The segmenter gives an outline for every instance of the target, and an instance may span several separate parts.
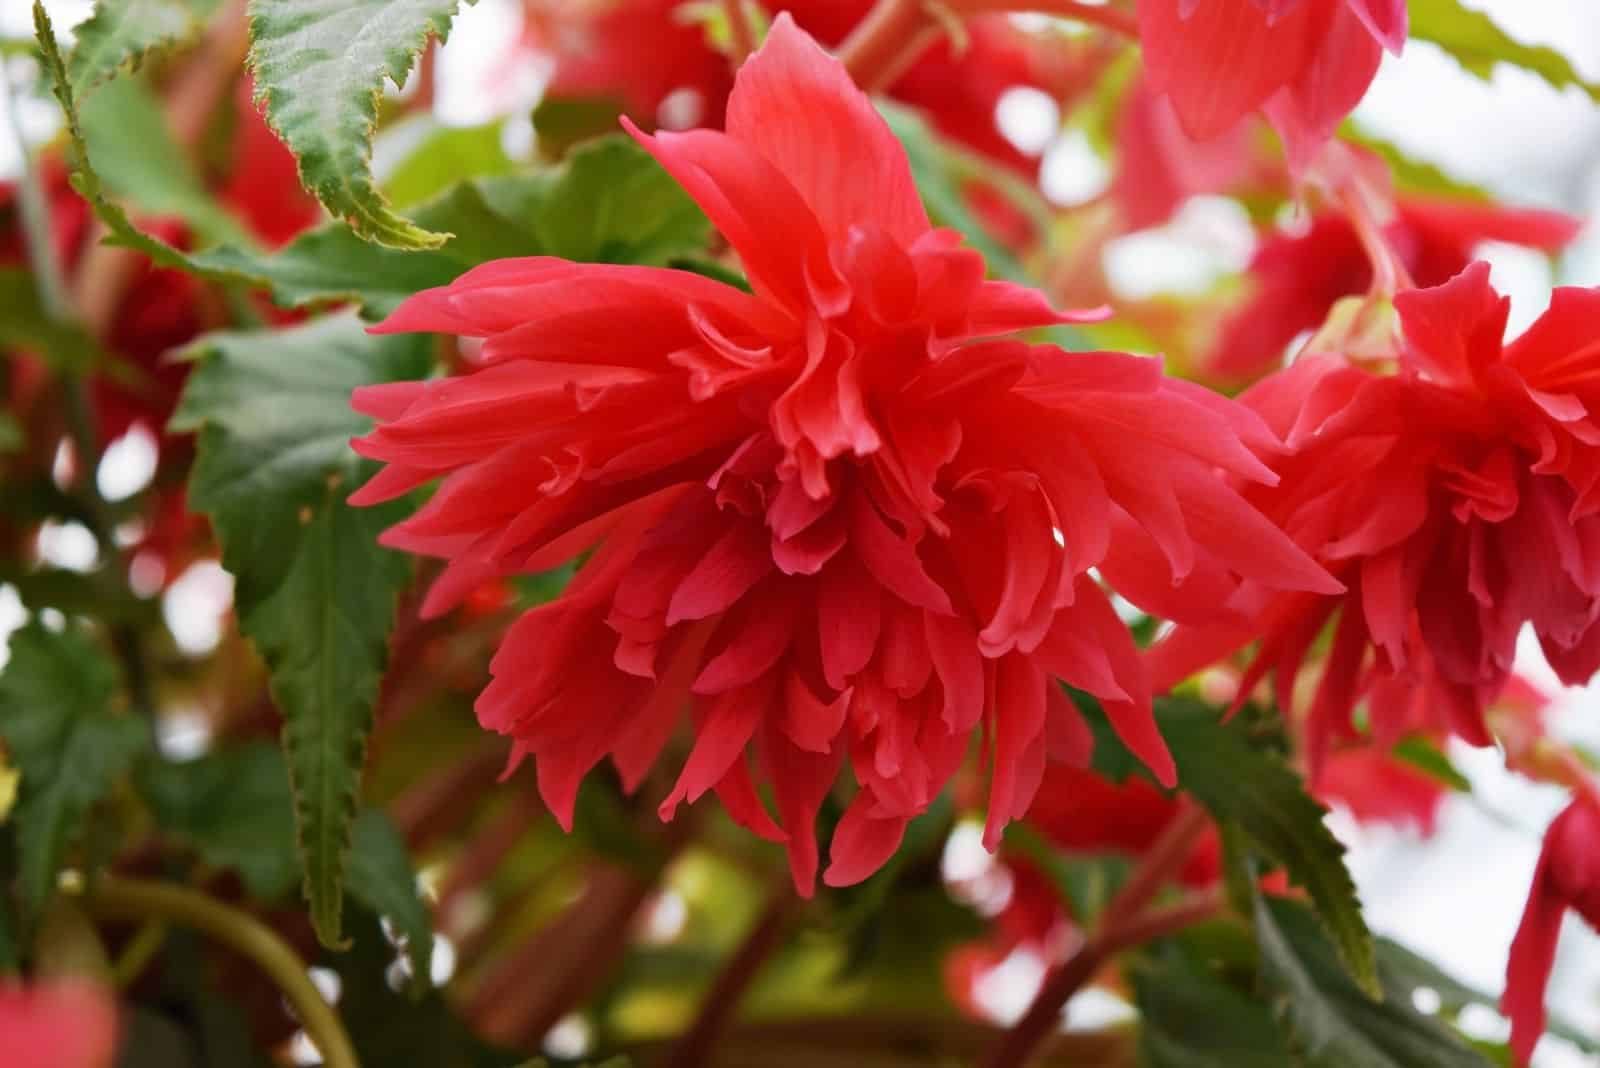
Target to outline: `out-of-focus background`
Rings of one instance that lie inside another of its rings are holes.
[[[1560,94],[1528,72],[1501,66],[1489,82],[1478,81],[1428,43],[1410,42],[1402,58],[1389,57],[1354,119],[1366,130],[1512,204],[1560,209],[1592,220],[1579,240],[1552,267],[1543,254],[1509,245],[1484,246],[1498,288],[1512,296],[1512,334],[1538,315],[1555,284],[1600,285],[1600,108],[1574,88]],[[1363,827],[1335,813],[1336,829],[1351,847],[1352,866],[1374,929],[1408,945],[1474,986],[1498,991],[1544,828],[1566,801],[1559,789],[1533,785],[1505,772],[1497,753],[1456,746],[1450,755],[1476,789],[1447,799],[1433,837],[1386,827]],[[509,114],[504,147],[513,157],[532,150],[532,123],[518,124],[537,101],[549,71],[535,62],[512,65],[485,62],[522,32],[522,0],[481,0],[463,11],[439,58],[434,121],[462,126]],[[1116,292],[1130,298],[1201,290],[1248,263],[1254,239],[1243,210],[1221,198],[1200,197],[1168,225],[1119,238],[1105,248],[1106,267]],[[1017,89],[1002,100],[996,119],[1019,146],[1044,149],[1041,182],[1047,196],[1065,205],[1085,201],[1103,191],[1111,172],[1080,134],[1063,134],[1054,104],[1037,92]],[[1600,79],[1600,4],[1593,0],[1474,0],[1509,33],[1525,42],[1557,45],[1587,79]],[[1600,1034],[1600,939],[1570,915],[1550,990],[1551,1004],[1578,1026]],[[202,654],[215,644],[232,585],[215,564],[202,564],[166,591],[165,615],[181,646]],[[1550,722],[1556,734],[1600,752],[1600,687],[1563,691],[1531,642],[1525,643],[1520,671],[1554,697]],[[981,1000],[999,1017],[1019,1015],[1039,981],[1042,965],[1022,952],[986,984]],[[108,496],[135,492],[154,470],[154,440],[136,440],[110,452],[99,477]],[[970,879],[986,862],[976,834],[957,833],[946,850],[946,869]],[[53,105],[23,99],[15,110],[25,135],[34,142],[52,137],[59,120]],[[1535,1068],[1572,1068],[1600,1063],[1553,1037],[1540,1046]],[[30,4],[8,0],[0,8],[0,35],[19,39],[32,34]],[[1504,1038],[1508,1023],[1481,1005],[1461,1018],[1463,1028],[1482,1038]],[[1073,1018],[1088,1025],[1120,1010],[1111,998],[1090,992],[1073,1005]],[[49,0],[46,5],[61,29],[88,17],[91,0]],[[403,154],[406,138],[420,131],[389,130],[376,146],[375,169]],[[14,173],[18,161],[8,115],[0,110],[0,178]],[[84,548],[66,527],[44,550],[67,567]],[[0,585],[0,636],[19,624],[22,613],[14,591]],[[6,67],[15,83],[34,74],[15,59]]]

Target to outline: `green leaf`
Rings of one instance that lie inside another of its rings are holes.
[[[1005,830],[1006,845],[1030,861],[1046,875],[1069,906],[1075,921],[1086,927],[1092,924],[1130,874],[1132,865],[1128,857],[1111,853],[1085,854],[1069,854],[1059,849],[1026,822],[1013,822]]]
[[[383,811],[369,808],[361,812],[355,823],[347,876],[348,891],[352,896],[376,913],[387,918],[404,941],[405,949],[411,967],[413,990],[419,993],[431,986],[431,964],[433,948],[433,929],[428,909],[418,893],[416,877],[403,837]]]
[[[1328,810],[1306,792],[1298,775],[1278,756],[1251,738],[1248,716],[1241,715],[1224,725],[1215,710],[1191,699],[1169,698],[1156,701],[1157,721],[1174,757],[1181,786],[1208,808],[1219,823],[1235,826],[1251,845],[1284,868],[1292,881],[1305,889],[1357,984],[1376,995],[1376,965],[1372,937],[1361,913],[1355,887],[1343,860],[1345,849],[1323,822]],[[1095,766],[1127,769],[1132,758],[1112,735],[1097,729]],[[1102,713],[1089,722],[1104,720]]]
[[[1481,187],[1453,177],[1432,163],[1412,156],[1396,144],[1378,137],[1362,129],[1351,119],[1340,128],[1340,136],[1374,151],[1386,162],[1397,188],[1402,191],[1455,197],[1482,202],[1490,199],[1490,194]]]
[[[642,148],[626,137],[616,135],[581,146],[561,167],[539,174],[488,178],[464,182],[415,210],[419,224],[451,231],[455,237],[439,249],[404,252],[368,244],[337,223],[305,233],[279,253],[268,256],[226,247],[192,257],[192,265],[203,273],[246,281],[268,289],[274,300],[289,307],[333,301],[359,302],[368,315],[381,317],[418,290],[447,284],[469,268],[494,258],[545,254],[580,261],[657,265],[704,247],[710,225],[696,205]]]
[[[1487,81],[1498,64],[1507,63],[1530,71],[1558,90],[1575,86],[1600,103],[1600,84],[1584,80],[1564,55],[1548,46],[1523,44],[1506,34],[1488,15],[1465,6],[1457,0],[1409,0],[1410,37],[1437,45],[1458,62],[1463,69]]]
[[[393,212],[377,189],[370,170],[371,144],[384,80],[402,85],[418,52],[432,39],[446,40],[459,0],[250,0],[251,64],[259,95],[266,101],[268,120],[298,160],[302,180],[335,217],[342,218],[363,238],[396,249],[438,248],[450,235],[421,228]]]
[[[1033,281],[1007,249],[992,237],[969,208],[958,178],[945,149],[925,120],[911,110],[879,100],[878,109],[906,151],[916,183],[932,221],[937,225],[955,228],[965,236],[969,245],[984,255],[991,273],[1015,282],[1032,285]]]
[[[370,337],[356,318],[347,314],[272,333],[217,333],[200,340],[189,352],[202,361],[191,375],[170,428],[201,432],[188,492],[191,505],[209,516],[221,542],[224,566],[235,576],[239,624],[267,661],[275,700],[285,719],[283,739],[294,794],[298,836],[313,924],[324,943],[338,943],[343,879],[360,773],[399,595],[410,576],[407,559],[376,546],[377,535],[407,512],[404,500],[358,510],[344,502],[373,469],[350,449],[348,440],[368,427],[348,406],[353,387],[424,376],[430,363],[426,337]]]
[[[252,896],[267,901],[281,898],[294,886],[298,873],[292,798],[282,753],[270,743],[254,743],[179,763],[165,761],[151,764],[140,777],[140,787],[163,835],[191,847],[209,866],[236,869]]]
[[[1461,792],[1471,792],[1472,784],[1453,764],[1441,749],[1423,735],[1414,735],[1403,740],[1392,749],[1391,753],[1394,758],[1452,789]]]
[[[1356,987],[1343,972],[1312,914],[1297,902],[1255,894],[1254,921],[1261,958],[1261,977],[1306,1064],[1314,1068],[1479,1068],[1489,1063],[1440,1022],[1418,1013],[1410,1004],[1409,992],[1392,987],[1385,975],[1384,998],[1375,1001]]]
[[[136,68],[149,54],[184,43],[198,35],[207,20],[219,8],[220,0],[98,0],[93,15],[75,28],[76,43],[68,61],[68,68],[75,94],[83,96],[94,86],[109,79],[125,67]]]
[[[1140,1011],[1139,1052],[1142,1068],[1280,1068],[1294,1062],[1269,1008],[1260,1000],[1228,984],[1223,977],[1180,954],[1170,953],[1159,958],[1138,957],[1130,971],[1136,1005]]]
[[[248,245],[252,240],[245,229],[208,192],[183,151],[173,141],[159,102],[139,79],[117,79],[81,103],[79,115],[86,146],[108,193],[125,201],[146,215],[179,217],[205,242],[229,241]]]
[[[502,141],[506,123],[497,121],[471,126],[444,126],[429,115],[386,130],[385,135],[416,141],[403,160],[388,173],[381,185],[394,207],[403,208],[430,200],[465,179],[510,175],[517,170],[516,164],[506,155]]]
[[[10,658],[0,676],[0,733],[22,778],[13,815],[17,827],[22,902],[27,916],[36,917],[54,889],[57,872],[83,828],[91,806],[102,799],[150,742],[149,726],[130,716],[116,714],[111,707],[118,688],[118,671],[108,654],[77,626],[56,634],[35,620],[12,634],[10,641]]]

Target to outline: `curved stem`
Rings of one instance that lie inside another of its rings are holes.
[[[1098,27],[1134,40],[1138,39],[1138,23],[1135,15],[1109,5],[1084,3],[1073,0],[955,0],[951,7],[962,15],[1002,12],[1046,14]]]
[[[763,964],[781,944],[797,902],[784,873],[784,883],[775,889],[762,912],[702,998],[694,1022],[674,1043],[662,1064],[663,1068],[700,1068],[710,1062],[709,1054],[735,1014],[742,995],[759,973]]]
[[[253,916],[183,886],[103,875],[88,887],[84,899],[85,907],[96,917],[113,920],[164,921],[188,926],[231,948],[254,963],[280,988],[323,1058],[324,1068],[360,1068],[355,1052],[338,1016],[310,980],[305,963],[279,936]]]
[[[1022,1068],[1059,1025],[1061,1011],[1071,996],[1092,979],[1104,962],[1117,953],[1215,914],[1223,902],[1219,890],[1199,895],[1169,909],[1143,911],[1148,903],[1185,861],[1210,822],[1204,811],[1191,802],[1181,811],[1147,853],[1100,917],[1100,930],[1090,938],[1056,972],[1049,976],[1022,1018],[999,1040],[983,1064],[987,1068]]]
[[[938,22],[932,17],[924,0],[879,0],[839,47],[838,57],[862,91],[870,92],[882,89],[893,83],[937,36],[940,29]]]
[[[730,56],[730,63],[736,71],[756,48],[755,36],[744,0],[723,0],[723,6],[729,26],[732,50]]]

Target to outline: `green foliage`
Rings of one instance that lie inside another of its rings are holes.
[[[1497,65],[1505,63],[1533,72],[1557,90],[1575,86],[1600,103],[1600,84],[1584,80],[1561,53],[1547,46],[1523,44],[1506,34],[1488,15],[1465,6],[1458,0],[1409,0],[1410,37],[1436,44],[1459,63],[1463,69],[1483,79],[1489,79]]]
[[[412,973],[412,989],[419,993],[431,985],[431,966],[433,947],[433,928],[428,910],[418,893],[415,873],[403,839],[391,820],[381,810],[368,808],[361,813],[354,823],[351,851],[346,878],[349,893],[374,912],[388,918],[404,945]]]
[[[1471,792],[1471,783],[1454,765],[1443,751],[1424,736],[1416,735],[1404,740],[1393,748],[1392,757],[1453,790],[1464,792]]]
[[[53,891],[58,870],[82,832],[91,807],[103,799],[149,744],[149,726],[111,707],[119,686],[116,664],[84,630],[75,626],[57,633],[34,621],[10,636],[10,658],[0,676],[0,733],[22,778],[15,808],[22,905],[28,918],[35,918]]]
[[[385,132],[389,136],[417,137],[415,145],[383,181],[383,190],[396,208],[404,208],[430,200],[466,179],[503,176],[515,173],[518,167],[506,154],[502,144],[505,123],[496,121],[473,126],[444,126],[428,115],[398,125]]]
[[[1215,710],[1189,699],[1169,698],[1156,701],[1158,722],[1177,763],[1180,785],[1206,806],[1226,832],[1236,832],[1250,846],[1283,867],[1292,881],[1308,892],[1341,957],[1360,987],[1376,995],[1376,967],[1372,937],[1363,919],[1354,885],[1343,861],[1345,850],[1323,822],[1327,810],[1307,793],[1297,773],[1251,734],[1251,718],[1242,714],[1224,725]],[[1096,727],[1095,766],[1117,781],[1141,767],[1110,731],[1096,708],[1090,722]]]
[[[383,82],[403,83],[417,55],[430,39],[445,40],[460,0],[250,0],[251,66],[271,124],[298,160],[302,181],[336,217],[344,219],[362,238],[396,249],[438,248],[449,235],[423,229],[393,212],[375,185],[370,169],[371,145]]]
[[[700,249],[707,239],[709,224],[698,208],[642,148],[618,135],[582,145],[562,166],[542,173],[464,181],[415,210],[419,224],[452,232],[453,238],[441,248],[406,253],[369,244],[337,224],[310,231],[273,256],[227,247],[193,256],[190,264],[201,272],[265,287],[279,304],[291,306],[337,301],[358,302],[369,316],[381,317],[418,290],[446,284],[468,269],[493,258],[546,254],[579,261],[654,264]]]
[[[31,273],[21,267],[0,267],[0,346],[25,349],[39,356],[52,366],[73,373],[83,373],[105,360],[101,350],[79,325],[54,318],[43,304],[36,284]]]
[[[1140,1060],[1144,1068],[1282,1068],[1293,1060],[1269,1008],[1261,1000],[1228,984],[1224,977],[1181,953],[1166,953],[1159,958],[1139,957],[1130,971],[1135,1001],[1141,1015],[1139,1046]]]
[[[1085,926],[1090,925],[1110,901],[1131,872],[1130,858],[1112,853],[1087,855],[1066,853],[1044,838],[1027,823],[1019,821],[1009,825],[1005,832],[1006,846],[1029,860],[1045,874],[1068,905],[1075,920]]]
[[[96,85],[111,78],[125,67],[137,67],[149,54],[186,42],[199,34],[208,18],[219,8],[221,0],[98,0],[93,15],[75,29],[76,44],[68,60],[68,70],[74,91],[80,98]]]
[[[108,193],[128,203],[143,214],[181,218],[203,241],[251,242],[249,234],[207,192],[184,152],[172,140],[159,101],[138,79],[124,78],[112,81],[81,104],[79,116],[85,141]]]
[[[367,427],[349,408],[349,395],[358,385],[422,377],[430,366],[426,339],[371,337],[353,316],[339,316],[272,334],[218,333],[199,341],[190,354],[198,358],[171,429],[199,431],[198,454],[189,485],[190,505],[210,516],[222,546],[224,566],[235,576],[239,623],[266,660],[280,711],[313,923],[324,943],[337,944],[345,863],[359,780],[399,592],[411,575],[406,558],[376,547],[377,534],[405,514],[404,501],[367,509],[353,509],[344,500],[371,471],[349,448],[348,439]]]
[[[210,866],[237,870],[251,896],[267,901],[281,899],[294,885],[298,875],[292,802],[284,759],[276,747],[264,742],[223,750],[189,761],[152,763],[139,778],[142,795],[149,805],[162,834],[194,850]]]
[[[1480,1068],[1488,1062],[1443,1024],[1416,1011],[1410,1003],[1410,991],[1381,969],[1383,997],[1375,999],[1357,988],[1344,972],[1310,912],[1295,902],[1256,895],[1254,904],[1254,924],[1261,957],[1261,979],[1305,1064],[1313,1068]]]

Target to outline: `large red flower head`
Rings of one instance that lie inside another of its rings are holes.
[[[1274,236],[1261,244],[1249,267],[1255,288],[1250,298],[1227,318],[1205,368],[1208,374],[1236,383],[1249,383],[1281,365],[1286,349],[1302,331],[1316,329],[1339,299],[1368,291],[1372,281],[1371,264],[1348,217],[1340,211],[1317,214],[1303,234]],[[1582,220],[1558,212],[1500,207],[1494,204],[1434,197],[1403,197],[1396,201],[1394,218],[1384,229],[1384,236],[1418,287],[1440,286],[1468,266],[1478,245],[1488,241],[1505,241],[1554,253],[1572,241],[1581,229]]]
[[[1360,100],[1375,75],[1385,46],[1398,55],[1407,35],[1405,0],[1138,0],[1139,30],[1150,87],[1156,94],[1169,97],[1186,134],[1202,142],[1228,133],[1245,116],[1261,108],[1283,137],[1292,167],[1302,169]]]
[[[1242,398],[1283,435],[1294,452],[1276,466],[1282,481],[1271,489],[1252,487],[1246,495],[1349,587],[1343,597],[1270,597],[1258,602],[1250,628],[1182,628],[1154,651],[1155,670],[1163,684],[1258,635],[1263,638],[1245,689],[1269,670],[1276,673],[1280,699],[1290,701],[1297,670],[1326,624],[1338,621],[1305,729],[1314,771],[1333,740],[1352,736],[1351,709],[1365,696],[1375,739],[1383,745],[1416,730],[1448,730],[1477,745],[1490,742],[1482,711],[1508,681],[1518,629],[1530,623],[1556,673],[1569,684],[1586,682],[1600,660],[1600,423],[1599,289],[1557,288],[1549,310],[1513,344],[1501,346],[1509,304],[1490,287],[1488,266],[1479,262],[1442,287],[1401,293],[1396,301],[1406,340],[1397,374],[1385,376],[1330,358],[1306,358],[1254,388]]]
[[[952,232],[930,228],[899,143],[841,67],[782,15],[763,49],[742,67],[727,109],[727,130],[635,135],[705,210],[742,259],[754,295],[689,273],[536,258],[490,263],[408,301],[381,328],[482,336],[482,368],[457,379],[363,389],[355,403],[383,423],[356,448],[389,465],[352,499],[371,503],[445,476],[429,505],[387,534],[387,544],[452,560],[425,607],[436,612],[492,574],[547,568],[599,544],[562,598],[522,616],[506,637],[478,706],[481,721],[536,757],[541,792],[561,822],[569,823],[579,779],[608,754],[630,788],[639,782],[690,705],[698,739],[662,815],[714,788],[737,820],[789,847],[797,886],[809,893],[817,865],[814,816],[846,758],[860,787],[834,836],[827,881],[845,885],[873,872],[954,772],[981,727],[992,762],[989,840],[1032,799],[1048,755],[1082,755],[1088,736],[1052,675],[1101,697],[1129,745],[1169,784],[1174,767],[1150,715],[1148,687],[1130,636],[1088,571],[1105,555],[1113,515],[1131,514],[1159,532],[1178,564],[1217,558],[1255,581],[1328,590],[1332,582],[1216,476],[1273,478],[1244,442],[1270,438],[1242,408],[1162,376],[1157,362],[1115,353],[1077,354],[1007,338],[1011,331],[1063,321],[1035,291],[984,279],[984,261]],[[756,797],[747,752],[773,784],[778,823]]]
[[[1525,1066],[1545,1028],[1544,993],[1553,968],[1563,916],[1570,907],[1590,926],[1600,932],[1600,801],[1589,795],[1580,795],[1548,828],[1532,882],[1525,911],[1510,950],[1502,1009],[1512,1022],[1511,1048],[1517,1064]]]

